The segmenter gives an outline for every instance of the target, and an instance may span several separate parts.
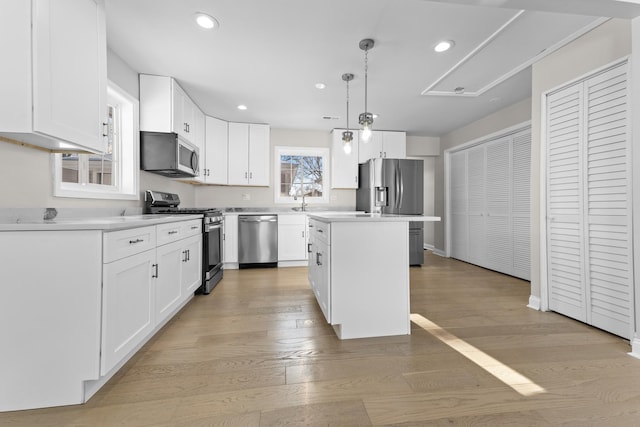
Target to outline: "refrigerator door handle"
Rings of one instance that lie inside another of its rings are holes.
[[[398,200],[398,209],[399,209],[403,206],[404,188],[404,184],[403,179],[402,170],[398,165],[398,174],[399,188],[400,190]]]

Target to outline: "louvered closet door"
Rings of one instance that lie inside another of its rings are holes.
[[[454,258],[467,261],[468,253],[468,233],[467,210],[467,166],[466,153],[464,151],[452,153],[450,160],[450,178],[451,210],[451,256]]]
[[[485,145],[478,145],[467,150],[467,181],[468,223],[468,258],[469,262],[479,265],[485,265],[486,259],[486,240],[487,236],[485,218],[485,193],[486,189],[485,182],[486,163],[485,154]]]
[[[510,203],[511,171],[510,167],[511,149],[510,138],[504,138],[486,144],[486,175],[487,179],[486,190],[486,266],[491,269],[508,274],[512,274],[512,255],[510,209]]]
[[[582,85],[576,85],[547,96],[547,268],[550,309],[585,322],[587,318],[587,312],[583,256],[582,189],[582,174],[581,155],[583,119]]]
[[[513,275],[530,281],[530,264],[531,220],[530,212],[531,208],[531,187],[530,183],[531,163],[531,131],[527,130],[513,135],[512,150],[512,205],[511,209],[513,248]]]
[[[598,327],[629,339],[631,330],[633,293],[632,254],[632,237],[630,199],[630,154],[629,149],[626,64],[597,76],[585,82],[586,104],[586,175],[585,179],[587,252],[588,266],[588,298],[592,324]]]

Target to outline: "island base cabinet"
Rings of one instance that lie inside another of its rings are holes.
[[[331,223],[331,261],[330,270],[331,302],[331,322],[339,338],[343,339],[410,334],[409,257],[408,222],[386,222],[340,223]]]
[[[80,231],[24,231],[0,233],[0,285],[0,411],[7,411],[84,403],[84,382],[99,378],[101,275],[102,260],[99,255],[102,244],[102,232],[94,230]]]
[[[334,222],[328,224],[310,218],[309,281],[325,318],[333,327],[339,339],[346,339],[410,334],[409,257],[408,222]]]

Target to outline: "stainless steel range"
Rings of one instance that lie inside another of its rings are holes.
[[[195,293],[209,294],[211,291],[223,277],[222,260],[222,235],[223,217],[222,213],[219,209],[211,208],[179,208],[180,200],[178,194],[147,190],[145,193],[145,205],[144,212],[151,214],[199,214],[203,215],[203,240],[202,285]]]

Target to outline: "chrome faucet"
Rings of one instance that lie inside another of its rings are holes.
[[[305,197],[306,195],[303,191],[302,197],[302,201],[301,210],[304,211],[306,210],[307,203],[305,201]]]

